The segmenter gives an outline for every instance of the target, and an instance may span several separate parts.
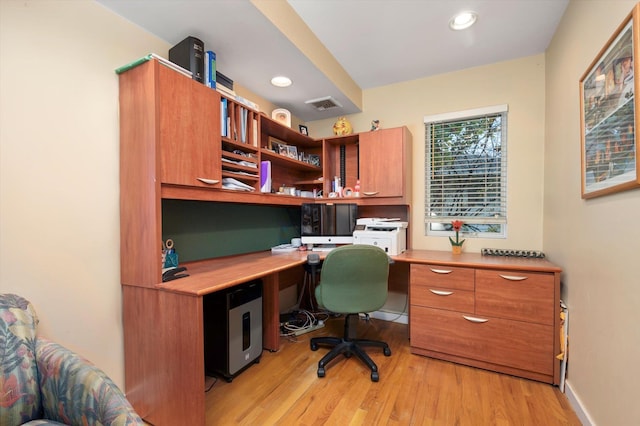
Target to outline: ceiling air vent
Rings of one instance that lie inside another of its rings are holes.
[[[342,105],[336,100],[330,96],[319,98],[306,101],[305,104],[310,104],[319,111],[323,111],[334,108],[342,108]]]

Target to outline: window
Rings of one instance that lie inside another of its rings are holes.
[[[505,238],[507,218],[506,214],[507,192],[507,105],[490,107],[425,117],[426,179],[425,234],[435,236],[453,236],[451,220],[460,220],[464,222],[462,232],[465,238],[472,237]]]

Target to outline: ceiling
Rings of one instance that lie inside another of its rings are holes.
[[[360,112],[362,90],[542,53],[550,42],[569,0],[162,0],[96,0],[101,4],[172,45],[191,35],[203,40],[206,49],[216,52],[218,70],[245,88],[280,107],[285,108],[304,122]],[[456,12],[470,10],[478,13],[478,21],[469,29],[457,33],[448,28],[448,22]],[[326,51],[333,57],[326,63],[338,63],[358,89],[355,97],[340,81],[344,74],[327,71],[323,65],[318,66],[318,54]],[[343,107],[319,111],[304,102],[331,95]],[[294,84],[287,88],[276,88],[269,83],[274,75],[288,75]],[[307,33],[292,38],[286,26],[297,20]],[[168,52],[153,52],[167,57]]]

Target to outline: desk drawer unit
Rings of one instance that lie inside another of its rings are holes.
[[[476,315],[469,313],[457,312],[414,306],[412,310],[413,317],[411,329],[411,345],[438,353],[447,354],[462,358],[550,375],[553,374],[553,357],[549,355],[553,352],[553,328],[550,326]]]
[[[553,325],[554,319],[554,276],[549,274],[485,270],[477,270],[476,275],[476,313],[480,315],[487,315],[529,322]]]
[[[557,332],[554,326],[554,301],[555,277],[553,273],[441,266],[425,264],[412,264],[410,272],[410,328],[411,350],[415,353],[542,381],[553,382],[555,357],[554,342]]]

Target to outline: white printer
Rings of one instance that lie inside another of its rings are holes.
[[[353,244],[361,244],[378,246],[390,255],[396,255],[400,254],[406,250],[406,232],[408,223],[397,219],[379,218],[361,218],[357,220],[355,229],[353,233]]]

